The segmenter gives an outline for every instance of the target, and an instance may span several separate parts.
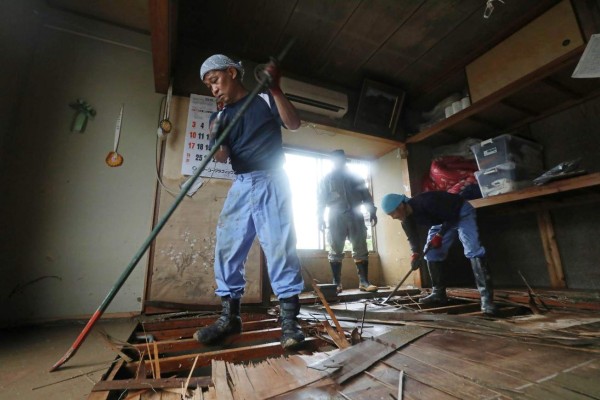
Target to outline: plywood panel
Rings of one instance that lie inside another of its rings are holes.
[[[575,15],[569,0],[563,1],[536,19],[466,67],[467,76],[472,102],[478,101],[488,96],[527,75],[580,47],[584,44]]]
[[[203,187],[191,199],[186,198],[179,206],[156,239],[153,263],[152,277],[149,300],[189,304],[219,304],[219,299],[214,295],[215,283],[213,268],[216,225],[225,198],[230,185],[230,181],[213,179],[204,183]],[[244,302],[261,302],[260,251],[256,241],[250,252],[246,266],[246,276],[247,282]],[[174,198],[163,189],[160,199],[160,207],[163,212],[171,205]],[[164,182],[167,187],[177,187],[178,181],[165,178]]]

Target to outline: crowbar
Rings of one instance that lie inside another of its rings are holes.
[[[191,188],[199,177],[229,134],[233,127],[245,112],[248,108],[250,104],[259,93],[269,85],[272,77],[267,73],[263,73],[261,77],[259,83],[250,93],[240,108],[231,121],[224,129],[222,134],[218,137],[209,154],[204,160],[192,178],[187,181],[183,186],[179,194],[172,205],[165,214],[159,221],[125,269],[77,338],[65,354],[50,370],[51,373],[56,370],[74,355],[88,335],[96,322],[102,315],[114,298],[153,241]],[[294,40],[293,37],[280,54],[276,60],[280,61],[287,53],[293,44]]]
[[[391,297],[393,297],[402,284],[403,284],[413,271],[412,267],[400,282],[399,282],[393,290],[388,296],[381,304],[385,304],[386,302],[390,300]],[[422,258],[423,257],[427,254],[427,253],[431,247],[429,242],[428,242],[424,250]]]

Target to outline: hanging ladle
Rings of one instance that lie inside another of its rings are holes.
[[[113,167],[118,167],[122,165],[124,161],[124,157],[117,152],[120,137],[120,133],[122,121],[124,105],[122,103],[119,116],[116,124],[114,144],[114,148],[113,151],[109,152],[107,156],[105,161],[108,166]]]

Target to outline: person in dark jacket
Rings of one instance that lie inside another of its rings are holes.
[[[334,169],[320,181],[318,189],[317,210],[320,229],[324,231],[326,226],[324,217],[325,207],[329,208],[328,219],[327,223],[330,247],[330,251],[328,257],[333,277],[333,283],[337,285],[338,293],[342,291],[341,277],[342,261],[344,257],[344,246],[347,237],[352,244],[352,255],[356,265],[359,278],[359,287],[360,291],[375,292],[379,289],[368,281],[368,251],[366,239],[367,230],[361,206],[365,206],[373,228],[377,224],[376,209],[364,179],[350,172],[346,165],[346,156],[344,150],[336,150],[331,153],[331,159],[334,165]]]
[[[493,288],[491,276],[486,260],[486,249],[480,244],[475,209],[459,195],[440,191],[423,192],[411,198],[401,194],[388,194],[383,197],[381,205],[384,212],[394,219],[400,220],[409,242],[412,253],[411,264],[412,269],[418,269],[421,252],[417,230],[417,225],[429,226],[426,248],[430,248],[425,256],[432,282],[432,293],[418,301],[424,304],[447,304],[446,287],[444,281],[443,261],[446,259],[448,251],[457,236],[463,245],[465,256],[470,260],[476,283],[481,299],[481,310],[486,314],[496,314],[496,308],[493,302]]]

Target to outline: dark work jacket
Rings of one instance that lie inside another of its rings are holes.
[[[368,190],[366,183],[362,178],[352,173],[345,167],[332,171],[323,178],[320,183],[318,189],[317,209],[319,218],[323,217],[325,207],[329,207],[329,213],[334,215],[346,212],[351,211],[358,215],[362,215],[360,209],[360,205],[365,205],[367,212],[369,212],[371,217],[375,217],[376,211],[372,197]]]
[[[402,226],[407,236],[412,251],[416,253],[420,253],[417,225],[422,225],[430,227],[437,225],[441,225],[441,229],[439,233],[442,235],[446,232],[448,228],[456,225],[460,218],[460,212],[465,200],[460,195],[448,193],[444,191],[433,191],[422,193],[411,198],[408,202],[412,209],[412,213],[402,222]]]

